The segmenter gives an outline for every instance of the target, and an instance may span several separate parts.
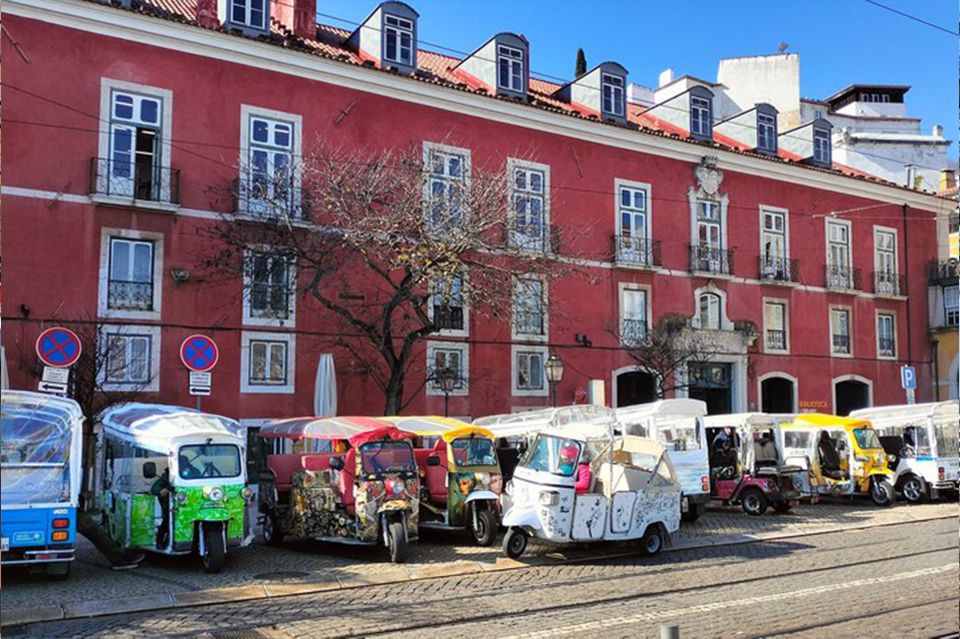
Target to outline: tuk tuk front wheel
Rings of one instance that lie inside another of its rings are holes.
[[[768,500],[761,490],[757,488],[749,488],[741,495],[741,505],[744,512],[752,516],[761,516],[766,512],[768,505]]]
[[[404,528],[404,524],[401,519],[400,521],[392,521],[388,524],[387,531],[387,544],[391,562],[396,563],[400,563],[404,561],[408,553],[408,546]]]
[[[924,501],[927,495],[927,489],[923,480],[915,475],[909,475],[904,480],[901,487],[901,491],[904,498],[908,503],[915,504]]]
[[[497,530],[497,522],[494,513],[488,508],[480,508],[475,512],[476,517],[472,524],[472,532],[475,542],[480,546],[491,546],[494,542]]]
[[[219,526],[211,526],[203,526],[204,544],[204,551],[202,559],[205,572],[213,574],[220,572],[225,564],[225,558],[226,550],[224,546],[224,538]]]
[[[283,533],[279,526],[275,515],[271,512],[267,512],[264,517],[262,529],[264,540],[267,545],[277,547],[282,545],[283,541]]]
[[[870,493],[870,497],[874,504],[878,506],[885,507],[891,506],[894,501],[894,489],[890,482],[885,479],[875,479],[871,482]]]
[[[504,553],[511,559],[519,559],[524,553],[527,546],[527,535],[522,531],[515,527],[510,527],[507,531],[504,537],[503,544]]]

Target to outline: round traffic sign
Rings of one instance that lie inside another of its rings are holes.
[[[219,351],[217,345],[211,338],[204,335],[195,334],[186,338],[182,343],[180,349],[180,356],[183,363],[188,369],[198,372],[206,372],[212,370],[219,360]]]
[[[39,358],[45,365],[58,368],[70,367],[80,358],[82,347],[79,337],[72,331],[62,327],[54,327],[44,330],[38,337],[36,343],[36,351]]]

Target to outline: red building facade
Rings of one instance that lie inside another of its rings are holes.
[[[402,3],[384,3],[353,35],[316,24],[311,1],[272,5],[271,26],[263,30],[256,0],[144,0],[133,9],[77,0],[10,0],[5,6],[3,237],[6,285],[2,335],[12,388],[36,386],[33,344],[43,327],[95,322],[103,338],[121,345],[123,365],[105,366],[107,388],[135,387],[148,399],[191,405],[178,345],[190,333],[208,333],[221,346],[206,409],[249,420],[313,413],[318,360],[327,352],[335,359],[340,414],[380,414],[384,395],[349,351],[331,345],[332,319],[308,298],[282,292],[288,273],[268,260],[255,267],[252,281],[203,279],[198,261],[209,249],[206,229],[237,206],[224,189],[256,179],[241,164],[272,171],[323,140],[341,148],[417,148],[440,180],[455,180],[470,165],[508,171],[513,193],[536,218],[531,248],[577,264],[577,273],[513,287],[513,312],[492,320],[462,309],[454,328],[423,340],[407,384],[410,413],[442,413],[444,397],[428,372],[440,360],[462,372],[449,401],[450,415],[475,416],[549,403],[542,362],[553,352],[567,364],[557,393],[561,403],[586,402],[591,380],[604,381],[604,402],[613,406],[650,399],[650,381],[620,344],[674,313],[690,317],[691,330],[708,333],[722,349],[688,393],[708,400],[713,411],[847,411],[860,405],[903,402],[898,367],[909,362],[919,368],[918,402],[931,386],[925,266],[936,253],[936,215],[950,207],[943,199],[866,177],[832,163],[815,130],[780,133],[783,149],[770,148],[770,124],[736,142],[737,124],[713,136],[709,89],[694,86],[686,97],[644,114],[625,100],[626,69],[608,62],[565,88],[528,77],[529,43],[514,34],[499,34],[463,61],[416,49],[416,12]],[[546,305],[531,312],[525,296],[541,296]],[[550,245],[548,227],[562,229],[560,246]]]

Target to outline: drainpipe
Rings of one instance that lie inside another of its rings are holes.
[[[938,352],[939,342],[935,339],[931,341],[933,364],[934,388],[935,394],[935,401],[940,403],[940,388]]]
[[[907,346],[907,364],[911,366],[913,362],[912,355],[912,345],[911,302],[909,291],[910,286],[909,267],[909,229],[907,216],[910,205],[902,204],[902,213],[904,233],[904,253],[905,255],[903,275],[905,283],[907,297],[906,312]]]

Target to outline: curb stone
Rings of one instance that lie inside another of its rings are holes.
[[[46,606],[2,612],[0,626],[5,627],[35,623],[165,609],[183,608],[309,594],[319,592],[390,584],[544,566],[637,556],[643,553],[637,549],[631,551],[568,557],[557,556],[546,560],[522,562],[500,557],[492,564],[477,562],[466,562],[451,569],[438,566],[410,570],[400,566],[372,575],[356,575],[339,577],[334,580],[302,584],[273,584],[202,590],[190,592],[61,605]],[[778,540],[955,518],[955,515],[936,515],[883,523],[868,523],[846,526],[823,527],[801,532],[779,532],[752,534],[723,535],[709,541],[687,541],[667,546],[663,552],[671,552]]]

